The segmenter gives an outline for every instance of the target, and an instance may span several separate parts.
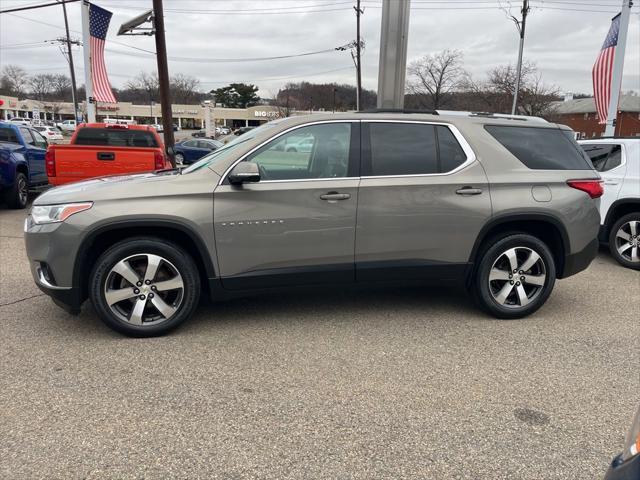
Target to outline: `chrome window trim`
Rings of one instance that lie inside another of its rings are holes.
[[[324,120],[306,123],[293,126],[269,138],[262,142],[245,154],[224,171],[217,186],[221,186],[228,175],[233,168],[255,152],[267,144],[285,134],[298,129],[314,125],[334,123],[346,123],[350,124],[355,123],[359,123],[362,121],[358,119],[342,119],[338,120]],[[350,178],[348,177],[335,177],[331,178],[303,179],[277,180],[268,180],[257,182],[259,183],[276,182],[290,182],[313,181],[344,179]]]
[[[420,124],[439,125],[448,127],[462,148],[467,158],[461,165],[450,171],[441,173],[419,174],[382,175],[361,176],[362,179],[400,178],[436,177],[446,176],[454,174],[464,169],[468,166],[474,163],[477,159],[475,153],[465,138],[456,126],[450,123],[434,121],[405,120],[365,119],[361,123],[399,123]]]

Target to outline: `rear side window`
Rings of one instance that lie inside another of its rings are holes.
[[[592,168],[582,151],[570,134],[565,134],[562,130],[553,128],[485,125],[485,129],[500,143],[526,166],[531,169],[558,170],[583,170]]]
[[[446,173],[455,169],[464,163],[467,157],[451,130],[447,126],[415,123],[394,123],[372,122],[368,124],[370,142],[369,151],[365,153],[365,162],[363,176],[374,176],[412,175]]]
[[[4,128],[0,127],[0,142],[2,142],[19,143],[18,138],[15,132],[12,128]]]
[[[621,145],[617,144],[583,144],[582,147],[585,152],[592,162],[594,169],[600,172],[605,172],[614,169],[622,164]]]
[[[111,146],[115,147],[119,146],[126,147],[158,147],[155,137],[151,132],[142,130],[134,130],[115,128],[82,128],[77,133],[75,144],[80,145]]]

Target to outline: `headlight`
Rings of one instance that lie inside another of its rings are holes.
[[[628,434],[626,438],[624,449],[622,455],[622,460],[625,461],[640,453],[640,408],[636,413],[631,429]]]
[[[36,205],[32,207],[31,214],[33,220],[35,224],[43,224],[63,222],[69,217],[74,214],[90,209],[94,203],[90,202],[84,202],[82,203],[76,203],[57,205],[47,205],[49,206]]]

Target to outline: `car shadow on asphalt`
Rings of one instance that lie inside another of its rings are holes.
[[[337,288],[315,289],[311,292],[299,292],[295,291],[253,294],[245,297],[213,302],[206,298],[202,299],[193,317],[168,335],[173,336],[209,333],[221,328],[226,329],[236,324],[245,326],[274,324],[314,325],[332,322],[375,322],[390,320],[399,321],[409,317],[413,322],[418,317],[420,321],[469,319],[486,320],[490,318],[479,311],[465,292],[461,288],[421,287],[407,287]],[[79,316],[67,316],[69,328],[78,329],[77,334],[90,337],[106,335],[116,338],[123,338],[120,334],[110,330],[101,323],[91,303],[86,301]]]

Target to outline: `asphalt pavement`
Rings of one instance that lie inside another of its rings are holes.
[[[29,274],[22,235],[25,211],[0,210],[0,479],[194,479],[379,479],[601,479],[612,457],[619,452],[640,394],[640,274],[620,267],[603,251],[586,272],[559,282],[546,305],[531,318],[513,321],[494,320],[479,312],[463,294],[452,290],[409,288],[329,291],[261,296],[202,306],[193,319],[168,337],[130,340],[104,327],[88,302],[77,317],[66,314],[37,290]]]

